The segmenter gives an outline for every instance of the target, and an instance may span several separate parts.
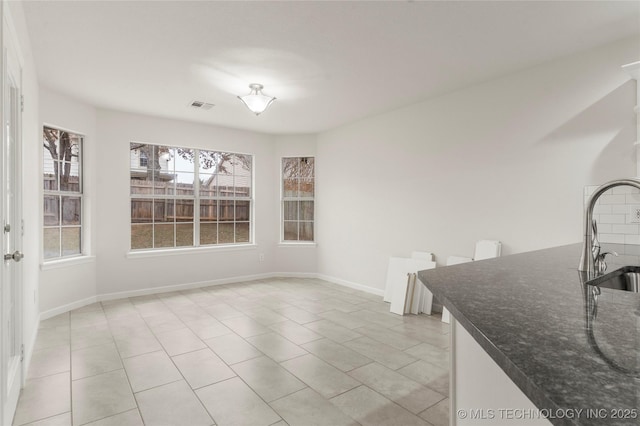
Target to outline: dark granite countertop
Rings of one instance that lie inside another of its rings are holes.
[[[580,418],[570,419],[549,417],[554,425],[640,425],[640,294],[602,288],[597,300],[597,315],[594,319],[586,304],[593,304],[592,287],[583,285],[577,269],[580,257],[581,243],[419,272],[418,277],[538,408],[554,412],[566,410],[584,410]],[[610,259],[607,273],[629,263],[639,264],[640,246],[615,246],[621,257]],[[606,417],[585,414],[590,410],[606,410]],[[615,419],[614,414],[625,414],[624,410],[637,418]]]

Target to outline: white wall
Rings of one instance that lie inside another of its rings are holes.
[[[80,261],[49,262],[42,267],[40,283],[40,311],[46,317],[89,303],[96,299],[148,293],[157,289],[167,290],[183,285],[200,285],[263,277],[272,274],[313,274],[317,271],[315,246],[288,246],[279,244],[279,227],[280,207],[279,198],[280,160],[281,156],[315,155],[315,135],[273,136],[147,116],[98,109],[44,88],[40,92],[40,121],[37,126],[39,133],[43,123],[84,134],[86,138],[84,151],[86,240],[90,256]],[[226,150],[253,154],[255,174],[255,245],[249,247],[215,248],[183,251],[179,254],[158,253],[150,256],[130,255],[129,250],[129,145],[132,141]],[[35,183],[37,195],[28,197],[41,207],[41,183],[38,179]],[[40,233],[37,234],[37,254],[41,251]],[[38,144],[38,159],[43,155]],[[42,227],[39,214],[37,227]],[[264,261],[260,261],[260,254],[264,254]]]
[[[638,60],[638,40],[626,40],[468,88],[398,110],[366,119],[319,135],[317,151],[318,205],[318,272],[322,275],[379,289],[383,289],[388,257],[408,256],[412,250],[434,251],[440,264],[450,255],[472,256],[475,240],[496,239],[503,242],[503,255],[580,241],[582,234],[582,198],[584,185],[635,174],[634,124],[635,84],[619,66]]]
[[[43,89],[42,117],[33,132],[38,141],[42,121],[88,134],[92,149],[93,179],[90,190],[92,246],[96,264],[75,265],[73,270],[45,270],[40,281],[43,294],[42,312],[94,297],[114,297],[184,284],[218,283],[278,273],[311,274],[376,291],[382,290],[389,256],[407,256],[413,249],[435,252],[441,264],[451,254],[471,256],[475,240],[486,238],[502,240],[504,255],[581,240],[582,186],[635,173],[633,145],[634,133],[635,84],[619,67],[636,59],[637,43],[628,40],[576,55],[316,135],[275,136],[88,107]],[[246,248],[216,248],[142,257],[129,254],[129,144],[131,140],[255,154],[255,246]],[[317,163],[317,246],[293,247],[280,244],[280,157],[315,154]],[[40,180],[31,182],[40,204]],[[36,243],[40,253],[39,228]]]
[[[50,262],[42,265],[40,284],[40,309],[46,316],[75,307],[74,302],[87,303],[95,299],[97,289],[96,274],[96,260],[93,254],[95,250],[95,214],[97,149],[99,141],[96,131],[96,109],[90,106],[42,88],[40,92],[40,130],[37,141],[41,141],[42,125],[45,124],[84,135],[83,153],[83,182],[84,204],[83,208],[84,234],[83,244],[85,252],[90,257],[79,262],[73,259]],[[42,185],[40,184],[38,190],[40,201],[39,211],[42,212]],[[38,158],[42,158],[43,149],[40,142]],[[38,254],[42,251],[40,243]],[[38,226],[42,226],[42,220]]]
[[[309,274],[315,274],[317,270],[317,248],[315,244],[288,244],[278,243],[275,248],[275,260],[274,271],[277,273],[292,273],[300,275]],[[281,193],[281,159],[284,157],[305,157],[303,156],[315,157],[316,153],[316,144],[317,140],[316,135],[310,135],[283,135],[275,137],[275,151],[274,172],[279,181],[275,184],[275,195],[280,201]],[[277,210],[276,217],[279,218],[279,226],[273,226],[277,233],[274,241],[280,242],[281,236],[281,206],[279,201],[276,206]]]
[[[123,292],[144,291],[153,288],[196,283],[219,282],[240,277],[259,276],[273,271],[274,260],[273,249],[276,233],[273,229],[278,222],[277,215],[276,174],[274,170],[274,144],[272,136],[225,128],[105,110],[98,110],[98,133],[101,137],[98,152],[97,177],[98,196],[96,205],[97,241],[96,245],[98,294],[113,297]],[[210,248],[186,251],[181,254],[159,254],[149,257],[129,256],[130,237],[129,176],[129,145],[131,141],[184,146],[196,148],[224,150],[254,155],[255,233],[255,246],[242,248]],[[259,253],[265,253],[265,260],[260,262]]]

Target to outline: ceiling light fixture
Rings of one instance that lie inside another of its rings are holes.
[[[250,84],[249,86],[251,90],[249,94],[244,96],[237,96],[246,106],[249,110],[258,115],[265,111],[267,108],[276,98],[265,95],[262,93],[263,85],[259,84]]]

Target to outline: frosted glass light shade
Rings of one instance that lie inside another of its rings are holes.
[[[265,111],[267,108],[276,98],[265,95],[262,92],[263,86],[259,84],[250,84],[249,86],[251,90],[249,94],[242,96],[237,97],[246,105],[249,110],[258,115]]]

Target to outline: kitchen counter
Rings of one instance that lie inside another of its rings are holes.
[[[419,272],[418,277],[452,315],[538,409],[562,415],[547,417],[553,425],[640,425],[640,294],[603,288],[597,299],[597,315],[594,319],[586,304],[594,299],[588,287],[583,286],[577,270],[582,244],[559,247]],[[619,256],[625,263],[637,258],[639,246],[616,247],[620,251],[627,247],[634,256]],[[617,269],[615,258],[609,261],[609,272]],[[571,419],[561,414],[568,411],[580,414]],[[588,319],[591,323],[591,333],[587,328]]]

